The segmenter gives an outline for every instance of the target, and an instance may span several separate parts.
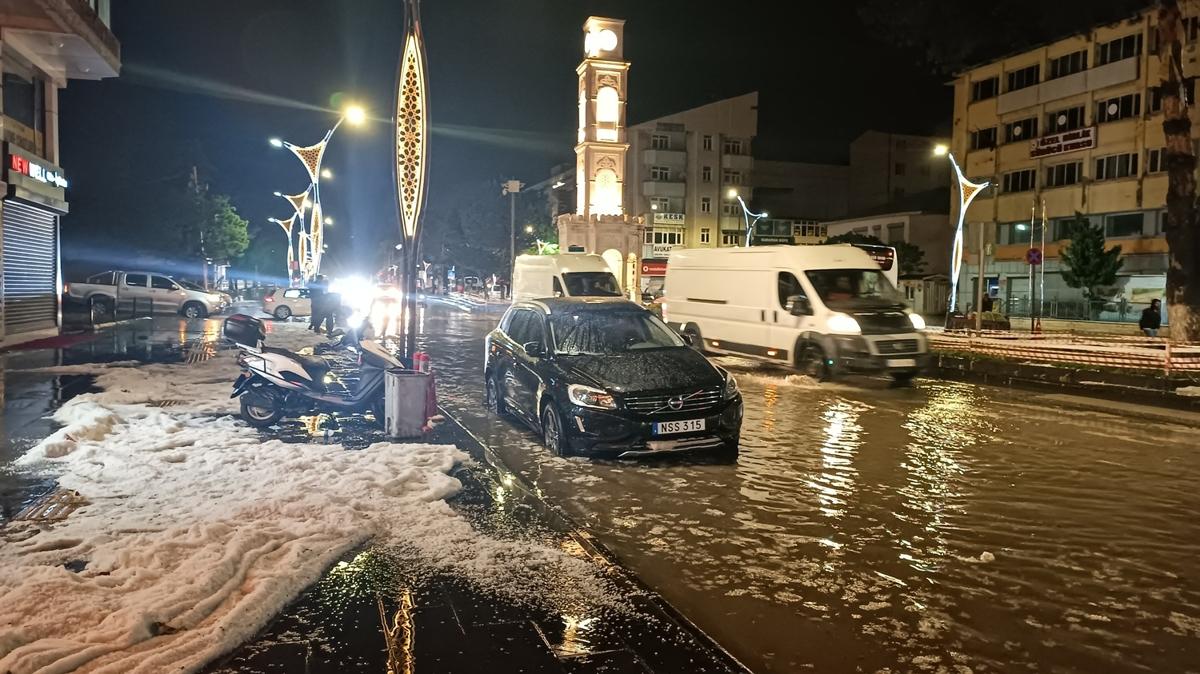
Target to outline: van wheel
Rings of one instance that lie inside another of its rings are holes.
[[[287,320],[292,314],[291,309],[286,306],[278,306],[273,313],[276,319],[281,320]]]
[[[826,353],[822,346],[815,342],[805,342],[798,352],[796,367],[805,375],[820,382],[830,381],[832,377],[832,370]]]
[[[194,319],[203,318],[206,313],[202,305],[194,302],[189,302],[183,306],[182,311],[183,316],[188,319]]]
[[[911,386],[912,381],[917,373],[915,372],[895,372],[890,374],[895,386],[900,387]]]

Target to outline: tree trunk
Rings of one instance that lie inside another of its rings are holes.
[[[1166,281],[1166,301],[1172,342],[1200,342],[1200,279],[1195,278],[1200,257],[1200,238],[1197,231],[1196,206],[1196,162],[1191,139],[1191,125],[1187,103],[1181,99],[1182,14],[1177,0],[1161,0],[1158,15],[1160,78],[1159,89],[1164,117],[1165,155],[1168,179],[1166,235],[1169,251],[1169,265]],[[1200,4],[1192,0],[1183,0],[1190,9]]]

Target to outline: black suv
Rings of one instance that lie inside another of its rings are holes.
[[[585,297],[546,299],[514,303],[496,330],[487,336],[484,372],[487,403],[496,414],[516,416],[542,433],[546,447],[558,455],[584,454],[632,457],[693,450],[713,451],[730,460],[737,456],[743,408],[741,396],[733,376],[714,365],[648,311],[624,299]]]

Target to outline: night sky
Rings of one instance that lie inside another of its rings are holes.
[[[266,143],[274,135],[301,145],[317,142],[338,117],[331,109],[338,100],[361,101],[380,121],[363,130],[342,127],[325,159],[336,179],[322,187],[326,210],[337,222],[328,235],[335,265],[346,267],[371,257],[383,239],[396,240],[389,118],[403,21],[401,0],[172,0],[124,0],[113,4],[113,30],[122,42],[124,70],[118,80],[72,83],[61,95],[62,163],[72,181],[70,214],[63,223],[66,272],[123,265],[122,217],[142,194],[179,182],[195,162],[215,191],[227,194],[255,229],[266,224],[283,241],[283,233],[264,219],[289,215],[288,206],[270,193],[302,191],[307,179],[298,160]],[[929,133],[948,129],[952,90],[914,54],[869,38],[851,3],[685,0],[424,0],[422,16],[429,57],[432,123],[430,201],[453,199],[456,189],[475,180],[517,177],[531,184],[544,179],[552,165],[572,158],[575,118],[575,67],[581,59],[582,23],[590,14],[626,18],[626,59],[631,61],[630,124],[754,90],[760,91],[760,135],[754,151],[763,158],[845,162],[847,143],[866,128]]]

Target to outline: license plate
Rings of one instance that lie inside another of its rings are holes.
[[[916,367],[916,359],[907,358],[905,359],[887,359],[887,367],[891,368],[912,367]]]
[[[654,435],[665,435],[701,431],[705,430],[705,419],[696,419],[691,420],[660,422],[653,423],[653,431]]]

